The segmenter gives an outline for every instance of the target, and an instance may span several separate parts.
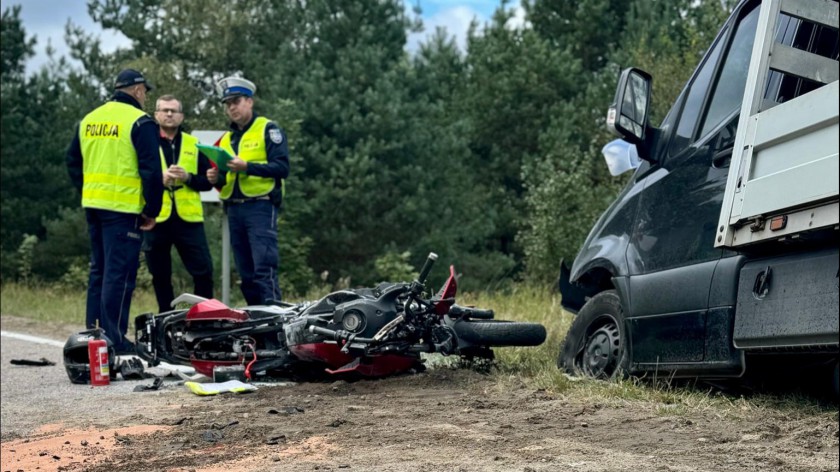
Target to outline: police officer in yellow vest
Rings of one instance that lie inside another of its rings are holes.
[[[255,85],[248,80],[229,76],[218,83],[226,113],[231,120],[230,129],[220,140],[219,145],[237,158],[227,163],[230,172],[221,173],[217,186],[221,188],[220,197],[223,201],[228,218],[231,235],[230,239],[238,272],[241,280],[241,290],[249,306],[282,299],[277,275],[279,262],[277,225],[279,207],[282,200],[283,179],[289,176],[289,154],[285,133],[273,122],[253,112]]]
[[[134,353],[134,346],[126,337],[130,304],[135,284],[143,231],[151,230],[161,209],[163,188],[158,141],[158,126],[143,110],[147,92],[152,88],[141,73],[132,69],[125,69],[117,76],[112,100],[97,108],[83,118],[67,152],[67,165],[72,182],[81,191],[92,247],[86,311],[86,324],[89,329],[98,323],[115,345],[118,354]]]
[[[199,192],[212,189],[218,178],[218,169],[213,166],[207,157],[197,150],[198,139],[184,132],[181,127],[184,119],[182,103],[173,95],[163,95],[156,100],[155,118],[160,127],[160,161],[163,171],[164,192],[162,210],[156,221],[156,226],[145,234],[143,250],[145,254],[160,312],[170,311],[173,298],[171,249],[174,245],[194,283],[193,294],[206,298],[213,298],[213,265],[203,225],[203,209]]]

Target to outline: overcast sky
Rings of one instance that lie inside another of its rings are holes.
[[[64,29],[68,19],[101,38],[104,50],[109,51],[128,45],[128,40],[122,34],[111,30],[105,32],[89,17],[85,0],[2,0],[2,7],[4,11],[13,5],[22,4],[21,17],[28,37],[37,36],[36,55],[27,65],[27,71],[31,72],[40,68],[47,61],[46,50],[48,42],[54,49],[58,58],[63,55],[69,58],[68,49],[64,40]],[[459,46],[463,49],[465,35],[470,22],[474,17],[481,23],[488,21],[499,4],[501,0],[404,0],[408,9],[417,3],[422,7],[425,32],[409,35],[408,50],[416,50],[416,45],[434,31],[437,26],[445,27],[450,34],[456,36]],[[518,6],[519,0],[510,1],[509,7]]]

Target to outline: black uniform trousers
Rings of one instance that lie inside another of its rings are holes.
[[[241,279],[241,290],[248,305],[259,305],[281,300],[282,294],[278,281],[279,252],[278,247],[278,209],[267,196],[248,199],[237,203],[236,199],[229,199],[225,204],[230,230],[230,241],[238,273]]]
[[[173,299],[171,248],[174,246],[178,252],[184,265],[194,282],[194,294],[206,298],[213,298],[213,267],[203,223],[193,223],[182,220],[174,210],[166,221],[157,223],[152,230],[146,232],[143,246],[149,270],[153,279],[153,285],[160,312],[172,310],[171,303]]]
[[[135,349],[126,336],[128,330],[129,310],[132,294],[134,290],[142,240],[139,215],[86,207],[85,211],[91,243],[91,258],[86,308],[86,327],[92,328],[99,324],[118,352],[131,352]]]

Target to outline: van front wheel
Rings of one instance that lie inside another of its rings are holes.
[[[562,344],[557,362],[558,367],[571,374],[601,379],[609,379],[626,375],[629,362],[623,311],[617,292],[613,290],[607,290],[596,295],[587,301],[574,320]]]

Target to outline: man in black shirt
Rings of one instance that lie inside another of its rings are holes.
[[[194,281],[194,294],[206,298],[213,298],[213,273],[212,262],[203,225],[203,210],[199,192],[212,189],[218,178],[218,170],[196,147],[198,139],[182,131],[181,127],[184,118],[182,104],[177,98],[171,95],[163,95],[156,102],[155,117],[160,127],[160,145],[163,173],[164,192],[162,209],[154,229],[145,234],[144,249],[160,312],[170,311],[173,298],[171,251],[173,244]]]

